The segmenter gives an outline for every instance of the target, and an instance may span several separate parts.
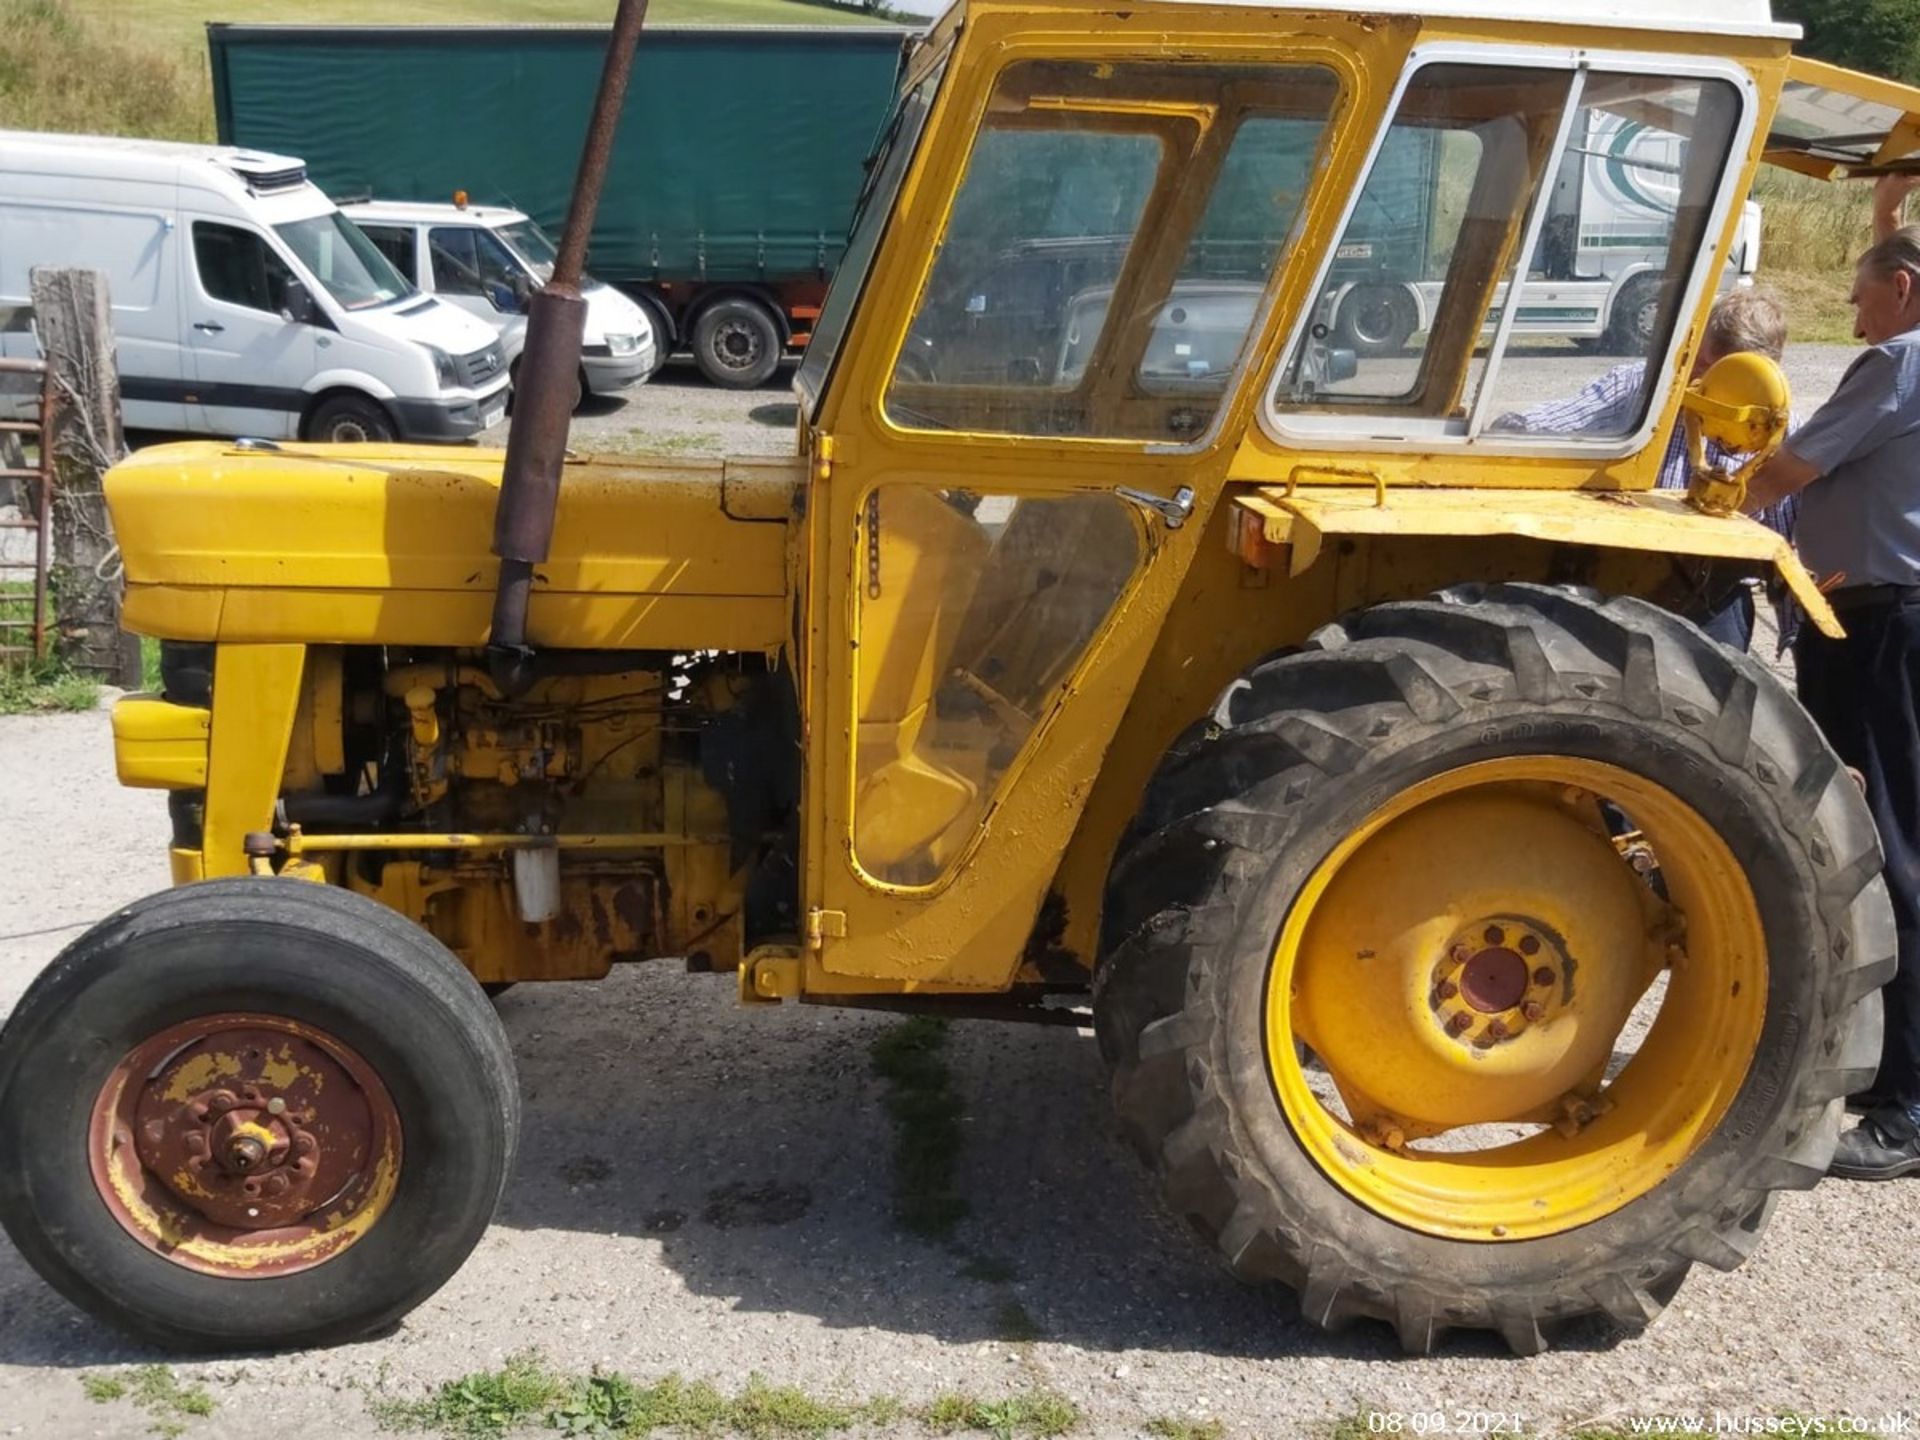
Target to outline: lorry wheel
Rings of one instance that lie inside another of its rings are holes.
[[[1643,357],[1651,354],[1659,325],[1662,282],[1657,275],[1645,274],[1633,278],[1623,287],[1615,304],[1610,336],[1615,354]]]
[[[368,398],[352,395],[339,395],[328,398],[316,407],[306,426],[306,440],[320,443],[381,443],[396,440],[397,433],[392,419],[381,405]]]
[[[778,323],[765,306],[752,299],[737,297],[718,301],[701,312],[693,328],[694,355],[703,374],[713,383],[731,388],[756,388],[770,379],[776,371],[783,347]]]
[[[1341,303],[1336,320],[1337,344],[1367,358],[1396,354],[1404,348],[1418,326],[1418,313],[1412,298],[1403,286],[1383,283],[1368,283],[1355,286]]]
[[[1320,632],[1305,650],[1251,669],[1165,759],[1112,871],[1094,1010],[1122,1127],[1160,1177],[1168,1199],[1246,1280],[1290,1285],[1316,1326],[1373,1316],[1393,1324],[1409,1352],[1430,1352],[1450,1328],[1496,1330],[1517,1353],[1538,1352],[1558,1324],[1592,1314],[1636,1330],[1653,1321],[1696,1260],[1731,1270],[1753,1250],[1778,1190],[1810,1188],[1826,1173],[1845,1096],[1871,1079],[1880,1045],[1880,986],[1893,972],[1893,927],[1873,824],[1857,789],[1808,716],[1762,665],[1717,646],[1690,624],[1641,601],[1506,584],[1368,609]]]
[[[163,893],[124,909],[73,943],[32,983],[0,1036],[0,1222],[33,1268],[78,1306],[153,1343],[191,1349],[300,1347],[344,1341],[388,1326],[438,1289],[463,1262],[489,1224],[510,1167],[519,1121],[519,1095],[506,1035],[479,987],[438,941],[374,902],[328,887],[270,878],[213,881]]]

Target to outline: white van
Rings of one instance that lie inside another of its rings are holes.
[[[548,237],[530,217],[514,209],[468,205],[462,193],[451,204],[374,201],[348,204],[342,207],[403,275],[423,290],[478,317],[497,329],[511,368],[516,365],[525,341],[527,299],[551,277],[557,251]],[[609,396],[643,382],[657,370],[661,358],[649,318],[635,302],[611,286],[588,279],[581,288],[587,307],[581,378],[581,392]]]
[[[0,131],[0,314],[26,312],[31,269],[49,265],[99,269],[109,277],[126,421],[130,428],[329,441],[465,439],[497,423],[505,411],[509,380],[504,352],[492,330],[461,310],[419,293],[310,181],[298,159],[225,147]],[[0,328],[0,354],[32,355],[34,338],[18,322]]]

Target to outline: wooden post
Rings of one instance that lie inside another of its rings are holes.
[[[139,640],[120,631],[121,573],[102,486],[103,473],[126,453],[107,277],[98,271],[41,267],[31,271],[31,296],[41,353],[53,367],[59,399],[51,442],[56,462],[52,575],[58,655],[75,669],[124,688],[137,688],[142,677]]]

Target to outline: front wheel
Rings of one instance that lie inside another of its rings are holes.
[[[1376,607],[1323,630],[1304,651],[1256,667],[1170,753],[1114,866],[1095,1013],[1123,1128],[1162,1178],[1169,1199],[1244,1278],[1290,1285],[1317,1326],[1372,1316],[1394,1324],[1409,1351],[1428,1352],[1451,1327],[1497,1330],[1518,1353],[1539,1351],[1554,1326],[1595,1313],[1631,1329],[1651,1323],[1695,1260],[1731,1269],[1754,1247],[1777,1190],[1812,1187],[1833,1155],[1843,1097],[1871,1079],[1881,1037],[1878,987],[1893,971],[1893,931],[1873,825],[1857,789],[1807,716],[1766,669],[1650,604],[1516,584]]]
[[[316,407],[305,428],[305,440],[321,443],[386,443],[396,439],[397,431],[391,416],[377,401],[358,395],[335,395]]]
[[[157,1344],[197,1350],[296,1347],[342,1342],[383,1328],[434,1293],[464,1261],[488,1225],[510,1169],[520,1110],[507,1038],[476,982],[431,936],[368,900],[304,882],[244,878],[166,892],[127,908],[74,942],[30,987],[0,1035],[0,1222],[33,1268],[81,1308]]]

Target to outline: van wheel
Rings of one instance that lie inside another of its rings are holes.
[[[642,383],[652,380],[665,366],[675,345],[673,328],[664,308],[650,299],[640,296],[633,296],[636,302],[647,316],[652,332],[654,343],[654,362],[643,378]]]
[[[305,428],[305,439],[320,443],[381,443],[394,441],[397,437],[396,427],[384,408],[370,399],[355,395],[342,395],[329,398],[316,407]]]
[[[436,1291],[463,1262],[488,1227],[511,1167],[521,1108],[510,1043],[480,988],[443,945],[373,901],[324,886],[251,878],[207,882],[165,892],[123,909],[74,942],[30,986],[0,1036],[0,1222],[27,1261],[64,1296],[103,1319],[156,1344],[202,1351],[336,1344],[384,1328]]]
[[[736,389],[757,388],[774,375],[783,349],[778,323],[763,304],[743,297],[718,301],[702,312],[694,327],[694,353],[702,373],[715,384]]]
[[[510,382],[507,398],[507,414],[513,415],[517,395],[520,360],[516,358],[510,368]],[[573,399],[572,413],[578,413],[588,392],[584,368],[577,373],[575,392]]]

